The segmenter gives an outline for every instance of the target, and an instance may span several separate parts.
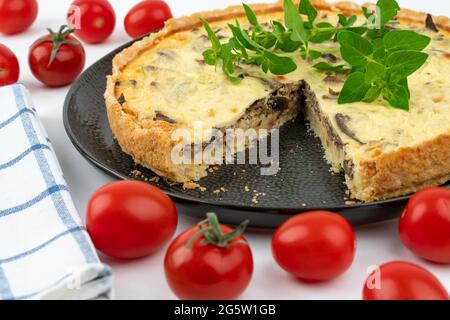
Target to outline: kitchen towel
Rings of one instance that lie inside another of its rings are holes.
[[[101,263],[73,203],[61,170],[49,140],[33,106],[28,91],[21,83],[0,88],[0,299],[96,299],[109,298],[111,294],[112,273],[109,267]]]

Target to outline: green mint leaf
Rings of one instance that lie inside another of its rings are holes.
[[[380,95],[382,91],[382,89],[378,86],[371,86],[366,93],[363,99],[361,100],[364,102],[371,103],[375,101]]]
[[[365,98],[366,93],[370,87],[365,81],[364,73],[360,72],[353,72],[347,79],[341,91],[340,95],[338,99],[338,103],[341,104],[356,102],[360,101]]]
[[[332,65],[326,62],[320,62],[312,66],[319,71],[329,73],[342,73],[347,72],[346,66],[344,65]]]
[[[243,3],[242,5],[243,5],[247,18],[250,24],[254,26],[255,27],[259,27],[260,25],[258,21],[257,17],[253,10],[252,11],[251,7]]]
[[[390,70],[391,76],[395,79],[405,78],[409,76],[419,69],[426,61],[429,55],[423,52],[407,50],[393,52],[386,59],[386,63]]]
[[[396,0],[378,0],[377,5],[379,9],[380,13],[380,17],[379,17],[381,25],[380,27],[384,26],[395,17],[400,9],[400,8]]]
[[[390,52],[402,50],[414,50],[421,51],[427,47],[431,40],[431,38],[427,36],[419,34],[413,31],[407,30],[392,30],[387,33],[383,38],[384,45],[386,49]]]
[[[312,24],[315,20],[317,18],[318,14],[317,10],[316,10],[309,0],[301,0],[299,8],[299,13],[302,14],[306,15],[308,17],[308,21]]]
[[[269,70],[272,74],[277,75],[282,75],[290,73],[296,70],[297,69],[297,65],[296,64],[291,58],[278,56],[275,54],[269,51],[265,51],[263,55],[264,55],[265,59],[265,65],[266,71]]]
[[[212,44],[212,47],[215,52],[220,52],[221,48],[221,44],[219,39],[212,29],[209,24],[205,19],[201,18],[200,19],[207,33],[208,37]]]
[[[353,32],[347,31],[343,31],[338,33],[337,39],[341,46],[340,51],[343,59],[353,66],[363,66],[367,64],[367,59],[373,52],[373,47],[371,43],[366,39],[359,35]]]
[[[291,35],[291,39],[294,41],[306,43],[308,39],[307,33],[304,27],[304,23],[297,9],[292,0],[284,0],[284,4],[285,24],[288,29],[292,31]]]
[[[383,65],[379,63],[375,62],[369,62],[366,67],[365,78],[365,82],[369,84],[370,84],[378,80],[383,80],[385,77],[387,72],[387,68]]]
[[[405,78],[398,82],[399,83],[391,84],[383,90],[383,98],[390,103],[392,107],[404,110],[409,112],[409,106],[410,92],[409,92],[407,79]]]

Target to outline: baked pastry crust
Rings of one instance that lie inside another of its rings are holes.
[[[201,16],[211,22],[226,20],[239,16],[245,16],[241,6],[233,6],[226,9],[198,13],[191,16],[169,20],[163,30],[135,43],[130,47],[117,54],[113,61],[112,75],[108,77],[105,95],[106,108],[110,125],[113,133],[123,151],[132,156],[135,162],[149,168],[158,174],[175,182],[185,182],[191,180],[198,180],[206,175],[207,165],[174,165],[171,160],[171,151],[178,142],[171,139],[171,135],[177,126],[168,122],[149,119],[140,119],[134,110],[120,104],[115,93],[115,85],[122,69],[144,50],[157,44],[172,34],[201,26],[199,19]],[[444,134],[415,147],[401,148],[393,152],[382,154],[374,159],[360,162],[360,170],[364,188],[359,187],[354,189],[350,186],[350,190],[353,196],[364,201],[371,201],[389,198],[413,192],[425,186],[442,184],[450,179],[450,134]],[[319,9],[323,11],[361,14],[360,6],[349,2],[328,3],[321,0],[316,0],[312,3]],[[424,22],[427,14],[404,9],[399,12],[398,17],[402,22],[416,24]],[[282,11],[282,3],[278,2],[273,4],[259,4],[251,6],[257,14],[273,13]],[[433,17],[435,24],[442,30],[450,33],[450,20],[445,17]]]

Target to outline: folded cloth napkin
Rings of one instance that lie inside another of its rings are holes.
[[[110,298],[112,277],[110,268],[101,264],[89,237],[75,208],[61,170],[45,131],[38,118],[27,91],[22,84],[14,85],[0,88],[0,299],[93,299]]]

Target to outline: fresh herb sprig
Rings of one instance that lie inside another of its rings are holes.
[[[339,96],[338,103],[342,104],[360,101],[373,102],[381,95],[392,107],[405,110],[409,110],[410,93],[407,78],[421,67],[429,56],[421,51],[430,43],[430,38],[408,30],[391,30],[381,38],[371,41],[355,33],[348,31],[338,33],[338,40],[342,57],[352,67],[352,72],[347,79]]]
[[[232,33],[232,37],[226,43],[222,43],[206,20],[201,19],[212,45],[212,49],[207,49],[203,54],[205,62],[216,67],[221,64],[223,71],[233,83],[238,83],[242,80],[242,76],[234,74],[241,63],[260,65],[264,72],[270,72],[276,75],[283,75],[294,71],[298,68],[293,57],[299,55],[304,58],[316,59],[321,56],[321,52],[311,49],[309,43],[318,43],[332,39],[337,29],[327,22],[313,23],[319,14],[308,0],[302,0],[301,10],[295,6],[292,0],[285,0],[284,4],[285,20],[284,24],[278,21],[272,21],[270,28],[262,26],[253,10],[248,5],[243,4],[244,9],[251,28],[247,29],[242,28],[238,21],[228,25]],[[300,14],[308,16],[306,23]]]
[[[391,30],[386,26],[397,14],[400,9],[395,0],[379,0],[377,4],[378,13],[364,9],[364,13],[367,19],[366,25],[368,28],[366,32],[362,34],[348,30],[340,31],[337,35],[337,40],[340,45],[340,52],[342,57],[351,67],[352,72],[347,79],[340,94],[338,101],[341,104],[362,101],[371,103],[381,96],[393,107],[405,110],[409,110],[410,93],[407,78],[419,69],[427,61],[428,55],[422,51],[429,45],[431,38],[409,30]]]
[[[206,20],[202,21],[212,45],[212,49],[207,49],[203,54],[206,63],[217,67],[221,65],[223,71],[232,83],[238,83],[244,78],[239,64],[252,64],[259,65],[263,71],[278,75],[283,75],[295,71],[298,67],[294,59],[297,56],[310,60],[315,60],[327,53],[313,49],[312,45],[331,40],[338,42],[341,55],[346,64],[336,65],[321,61],[312,66],[319,72],[349,74],[339,95],[338,103],[342,104],[360,101],[373,102],[381,96],[394,108],[409,110],[410,93],[407,78],[421,67],[429,56],[422,51],[427,47],[431,39],[428,37],[409,30],[391,30],[390,25],[395,23],[395,17],[400,9],[396,0],[378,0],[376,12],[363,7],[366,20],[362,25],[356,25],[357,15],[346,16],[342,14],[338,14],[339,22],[336,27],[327,22],[316,22],[318,13],[309,0],[301,0],[298,7],[290,0],[284,0],[284,22],[272,21],[269,28],[260,24],[256,15],[250,7],[243,4],[246,15],[251,27],[247,29],[241,27],[238,21],[228,25],[232,33],[232,37],[226,43],[222,43]]]

